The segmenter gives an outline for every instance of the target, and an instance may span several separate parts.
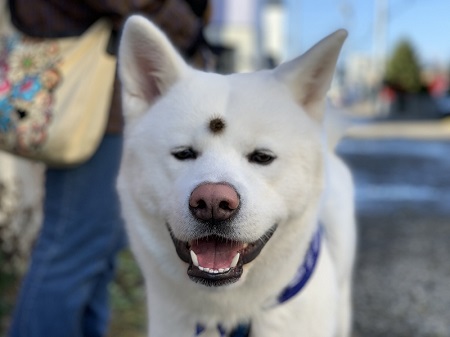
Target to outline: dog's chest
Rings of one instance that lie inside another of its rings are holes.
[[[317,263],[320,251],[323,227],[319,225],[311,241],[302,264],[298,269],[297,273],[293,280],[286,286],[274,300],[268,302],[266,307],[264,310],[269,311],[275,307],[288,301],[298,294],[306,284],[312,275]],[[206,329],[202,324],[198,323],[196,329],[195,336],[206,337],[250,337],[251,325],[251,321],[236,326],[231,329],[226,329],[219,323],[215,329]]]

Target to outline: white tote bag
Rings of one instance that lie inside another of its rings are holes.
[[[107,54],[106,49],[111,30],[110,24],[105,20],[100,20],[78,38],[40,39],[27,37],[16,30],[10,22],[8,11],[3,11],[7,18],[0,18],[0,149],[20,156],[40,161],[54,167],[64,167],[77,165],[89,159],[98,147],[105,130],[113,87],[116,62],[115,57]],[[0,0],[1,8],[6,8],[4,0]]]

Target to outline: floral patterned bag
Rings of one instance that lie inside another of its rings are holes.
[[[103,135],[106,125],[113,84],[115,69],[115,58],[105,53],[110,31],[110,25],[105,21],[100,20],[81,36],[76,38],[48,39],[36,39],[25,36],[14,29],[10,23],[9,18],[3,20],[0,15],[0,52],[0,149],[24,157],[44,162],[50,166],[71,166],[79,164],[88,159],[95,151]]]

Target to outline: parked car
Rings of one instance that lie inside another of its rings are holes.
[[[437,107],[437,111],[439,115],[439,117],[446,117],[450,116],[450,94],[446,94],[435,98],[435,102]]]

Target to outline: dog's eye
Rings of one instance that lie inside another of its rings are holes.
[[[197,158],[198,154],[196,151],[189,147],[190,148],[178,148],[171,152],[171,153],[176,159],[181,161],[188,160],[193,160]]]
[[[254,152],[250,153],[247,157],[249,161],[249,162],[258,164],[263,165],[268,165],[272,163],[276,158],[276,156],[271,152],[267,150],[255,150]]]

